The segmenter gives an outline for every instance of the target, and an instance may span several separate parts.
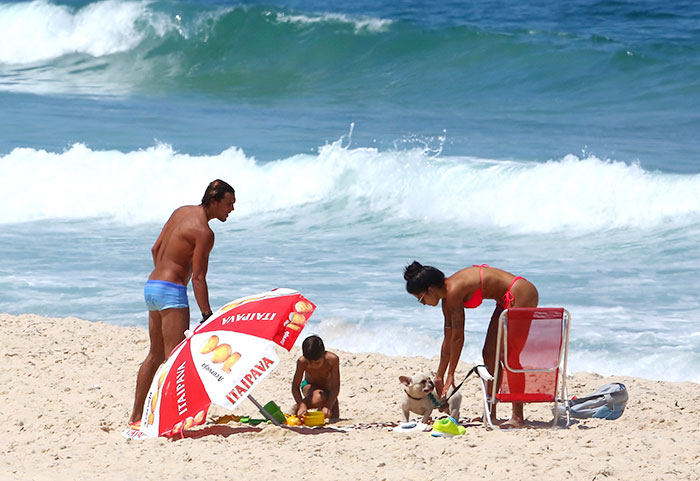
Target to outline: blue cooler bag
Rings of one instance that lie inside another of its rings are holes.
[[[587,396],[570,400],[564,404],[559,406],[559,415],[564,416],[567,409],[571,416],[577,418],[598,418],[610,420],[618,419],[624,411],[628,398],[628,393],[626,387],[621,383],[613,383],[602,386],[594,394]]]

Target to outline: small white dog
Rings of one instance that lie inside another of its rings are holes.
[[[462,399],[461,394],[457,392],[449,398],[448,403],[441,403],[435,392],[435,386],[430,376],[424,373],[418,373],[411,377],[405,376],[398,377],[400,381],[404,386],[404,394],[402,400],[402,418],[403,422],[409,422],[409,411],[423,416],[422,422],[427,423],[430,419],[432,411],[437,408],[442,412],[449,413],[451,417],[458,421],[460,408]]]

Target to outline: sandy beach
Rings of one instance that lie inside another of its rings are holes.
[[[357,354],[333,350],[340,355],[342,386],[340,396],[341,421],[324,428],[280,428],[267,424],[252,427],[241,423],[215,424],[211,420],[230,413],[213,406],[206,424],[188,432],[184,439],[125,440],[122,436],[132,403],[136,372],[148,349],[147,332],[142,328],[122,327],[79,319],[0,314],[5,333],[0,341],[3,363],[0,392],[4,421],[0,430],[0,480],[173,480],[266,479],[411,480],[442,479],[455,476],[460,479],[695,480],[700,472],[700,385],[691,382],[673,383],[626,377],[604,377],[586,372],[573,373],[569,380],[570,395],[586,395],[607,382],[620,381],[628,387],[630,399],[623,417],[615,421],[593,419],[576,421],[569,429],[546,430],[534,424],[529,429],[512,432],[487,431],[481,424],[469,424],[465,435],[453,438],[432,438],[426,433],[401,434],[382,427],[340,430],[343,426],[400,421],[400,375],[437,368],[437,360],[420,357],[391,357],[378,354]],[[273,400],[287,413],[291,405],[290,383],[299,347],[288,353],[280,349],[282,363],[253,394],[262,403]],[[462,417],[481,415],[478,381],[469,379],[463,388]],[[260,417],[248,400],[236,414]],[[526,405],[526,417],[547,416],[541,409]],[[511,408],[502,406],[498,414],[504,418]],[[471,366],[464,363],[463,376]]]

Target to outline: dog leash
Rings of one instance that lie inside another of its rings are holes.
[[[481,365],[476,365],[471,369],[465,377],[464,380],[457,385],[449,396],[445,399],[444,403],[448,403],[447,402],[461,387],[464,383],[472,374],[476,372],[479,367],[481,367]]]

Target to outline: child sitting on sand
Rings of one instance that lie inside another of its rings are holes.
[[[311,335],[302,342],[302,355],[298,358],[296,368],[291,387],[293,396],[296,403],[292,409],[292,413],[300,417],[305,416],[309,408],[320,408],[326,419],[339,419],[339,408],[337,399],[340,387],[339,358],[335,353],[327,351],[321,338],[316,335]]]

